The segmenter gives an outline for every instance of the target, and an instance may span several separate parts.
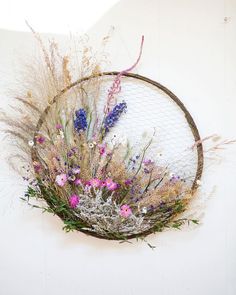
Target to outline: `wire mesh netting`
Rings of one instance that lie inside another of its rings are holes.
[[[194,145],[196,139],[194,136],[191,124],[186,118],[186,114],[176,101],[161,89],[155,85],[137,78],[124,76],[121,80],[121,91],[116,96],[118,102],[125,101],[127,104],[127,112],[122,117],[112,131],[108,136],[107,141],[111,140],[115,136],[118,141],[125,141],[128,139],[131,145],[137,153],[148,138],[153,137],[153,141],[145,156],[155,161],[160,166],[166,166],[170,172],[185,179],[187,183],[191,186],[195,179],[198,168],[198,150],[190,148]],[[102,76],[99,95],[100,99],[98,103],[98,113],[102,114],[108,91],[115,76]],[[88,97],[94,94],[89,92],[89,86],[88,88]]]

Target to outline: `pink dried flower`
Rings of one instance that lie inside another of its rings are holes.
[[[101,182],[98,178],[94,178],[90,180],[90,185],[96,188],[100,187],[101,183]]]
[[[101,181],[100,187],[102,187],[100,188],[106,187],[106,181]]]
[[[112,191],[117,189],[118,188],[118,184],[114,182],[113,183],[108,186],[107,185],[108,190],[111,190]]]
[[[90,187],[91,186],[91,182],[90,181],[86,181],[84,182],[85,186]]]
[[[125,204],[121,206],[120,210],[120,214],[121,216],[126,218],[130,216],[132,214],[132,210],[131,209],[129,206],[130,205]]]
[[[106,185],[107,189],[112,191],[116,189],[117,189],[118,185],[117,183],[113,182],[114,181],[110,178],[108,179],[106,179]]]
[[[43,144],[45,141],[45,137],[44,137],[40,135],[41,136],[37,136],[36,138],[36,142],[39,144]]]
[[[154,162],[153,161],[149,159],[145,159],[143,162],[144,165],[147,166],[154,164]]]
[[[62,129],[62,125],[59,123],[57,124],[56,125],[56,129],[58,130]]]
[[[113,180],[110,178],[109,178],[105,180],[106,186],[108,186],[113,183]]]
[[[57,175],[56,178],[55,183],[56,181],[57,185],[62,187],[66,184],[67,180],[67,175],[65,174],[59,174],[61,175]]]
[[[99,147],[99,151],[100,155],[104,155],[106,152],[106,145],[104,144],[99,144],[98,147]]]
[[[34,163],[33,161],[33,166],[36,173],[40,173],[39,172],[41,169],[41,164],[40,163],[35,161]]]
[[[82,180],[80,179],[75,179],[74,184],[77,185],[81,185],[82,184]]]
[[[69,201],[70,207],[74,209],[75,208],[76,208],[80,201],[80,197],[78,195],[74,194],[70,196]]]

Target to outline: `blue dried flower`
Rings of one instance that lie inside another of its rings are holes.
[[[85,110],[81,108],[82,109],[77,110],[75,113],[76,118],[74,120],[74,127],[76,130],[78,132],[86,130],[87,126],[87,118],[86,120],[87,115]]]
[[[113,127],[115,125],[122,113],[126,111],[127,107],[126,101],[125,103],[123,100],[123,102],[116,105],[113,109],[107,116],[105,119],[104,124],[104,125],[105,132],[108,132],[112,126]]]

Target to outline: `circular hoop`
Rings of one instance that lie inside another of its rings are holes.
[[[195,177],[192,186],[193,192],[197,187],[197,180],[201,180],[200,179],[202,175],[204,159],[203,152],[203,148],[200,135],[196,125],[191,115],[179,98],[171,91],[161,84],[146,77],[137,74],[131,73],[126,73],[121,76],[128,77],[146,82],[153,85],[161,90],[166,94],[177,104],[184,114],[187,122],[190,127],[192,133],[196,144],[198,161],[197,159],[197,169]],[[105,72],[98,74],[85,77],[74,82],[69,85],[60,91],[53,99],[50,105],[47,106],[41,115],[38,121],[36,126],[36,130],[34,134],[34,140],[42,125],[46,117],[49,112],[51,107],[57,100],[59,98],[65,93],[72,88],[82,83],[91,79],[103,76],[115,76],[119,74],[119,72],[114,71],[112,72]],[[119,238],[112,238],[101,236],[94,232],[91,232],[87,230],[79,229],[79,231],[92,236],[102,239],[112,239],[114,240]],[[151,228],[147,231],[139,234],[134,234],[127,237],[128,239],[135,238],[141,236],[145,236],[154,232]],[[32,161],[37,161],[37,153],[36,149],[31,149],[31,155]],[[63,214],[59,213],[58,215],[63,221],[64,219]]]

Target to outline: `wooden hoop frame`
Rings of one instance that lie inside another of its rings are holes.
[[[204,161],[203,148],[200,135],[196,125],[191,115],[178,97],[163,85],[155,81],[143,76],[137,74],[131,73],[126,73],[122,75],[122,76],[140,80],[148,83],[158,88],[168,95],[180,108],[183,112],[188,123],[190,127],[195,140],[197,151],[198,158],[196,175],[192,187],[192,191],[196,190],[198,186],[197,181],[201,179],[203,168]],[[112,72],[105,72],[98,74],[85,77],[74,82],[69,85],[60,91],[53,99],[50,105],[49,104],[41,115],[36,126],[36,130],[34,134],[34,142],[36,136],[40,129],[51,107],[57,100],[59,98],[65,93],[72,88],[77,86],[82,83],[91,79],[104,76],[115,76],[119,74],[119,72],[114,71]],[[89,230],[77,229],[84,233],[98,238],[103,239],[119,240],[119,238],[111,238],[96,234],[98,233],[87,231]],[[141,236],[146,236],[154,232],[150,229],[142,233],[130,235],[126,239],[137,238]],[[32,161],[37,161],[37,153],[36,149],[31,149],[31,155]],[[63,221],[64,219],[63,214],[57,214]]]

